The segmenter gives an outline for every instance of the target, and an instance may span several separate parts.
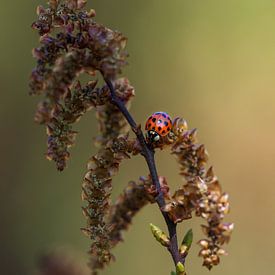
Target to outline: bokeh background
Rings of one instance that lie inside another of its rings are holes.
[[[162,110],[173,116],[184,116],[190,125],[199,129],[199,138],[206,146],[210,154],[210,162],[214,167],[225,190],[231,195],[231,213],[226,220],[235,222],[235,230],[230,244],[226,248],[231,255],[223,258],[221,264],[212,270],[211,274],[238,274],[242,275],[275,274],[275,124],[275,2],[270,0],[175,0],[171,1],[157,0],[124,1],[96,0],[89,1],[89,6],[96,9],[98,21],[112,28],[122,31],[128,38],[129,65],[124,71],[136,89],[136,97],[132,106],[132,112],[137,121],[143,123],[152,112]],[[28,97],[28,78],[34,63],[30,50],[37,45],[37,34],[31,30],[30,25],[36,19],[35,10],[37,5],[46,1],[0,1],[0,89],[1,93],[0,108],[1,141],[0,146],[0,212],[0,255],[1,275],[34,274],[38,257],[46,251],[61,251],[85,267],[88,258],[86,254],[90,242],[78,229],[86,223],[81,213],[80,187],[86,161],[95,151],[92,140],[98,131],[93,112],[89,113],[75,126],[80,133],[67,169],[63,173],[56,172],[54,163],[47,162],[44,156],[46,140],[44,128],[34,124],[33,115],[38,98]],[[118,260],[101,274],[108,275],[130,274],[135,275],[167,275],[173,268],[170,256],[152,237],[149,228],[150,222],[166,228],[155,205],[145,208],[135,219],[130,231],[125,234],[125,242],[113,250]],[[142,157],[137,157],[122,165],[120,174],[114,179],[114,198],[120,192],[127,181],[148,173]],[[172,190],[181,184],[176,163],[168,152],[159,152],[157,156],[159,174],[167,177]],[[197,245],[193,245],[187,264],[188,274],[210,274],[201,265],[202,260],[196,256],[199,249]],[[179,236],[192,226],[197,241],[203,236],[199,226],[202,221],[196,218],[179,225]]]

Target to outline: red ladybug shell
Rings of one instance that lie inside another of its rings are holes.
[[[148,131],[152,130],[159,134],[161,136],[166,136],[171,130],[172,126],[172,122],[170,117],[167,113],[163,112],[158,112],[154,113],[148,118],[145,126],[145,130]]]

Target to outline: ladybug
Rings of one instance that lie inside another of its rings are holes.
[[[163,112],[155,112],[148,118],[146,122],[145,129],[147,132],[147,136],[150,143],[156,142],[160,140],[160,137],[164,137],[165,136],[171,131],[172,127],[172,121],[170,117],[167,113]]]

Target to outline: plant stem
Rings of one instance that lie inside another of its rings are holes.
[[[184,263],[184,259],[180,256],[178,248],[177,234],[176,229],[177,225],[170,219],[167,213],[162,210],[165,204],[164,196],[160,184],[155,163],[154,154],[154,149],[148,145],[146,141],[142,131],[140,125],[137,125],[135,121],[123,102],[116,96],[114,87],[111,80],[104,78],[105,81],[110,90],[111,96],[111,102],[118,107],[118,108],[124,116],[127,121],[136,135],[142,148],[142,153],[147,163],[150,173],[152,181],[157,191],[156,201],[162,214],[164,218],[169,232],[170,242],[168,249],[173,259],[175,266],[179,262]]]

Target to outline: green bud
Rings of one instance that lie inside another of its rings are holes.
[[[177,273],[175,274],[180,275],[186,274],[185,273],[185,269],[184,265],[180,262],[178,262],[176,266],[176,269]]]
[[[179,251],[181,255],[185,255],[186,256],[192,244],[193,238],[193,232],[191,228],[185,235],[184,237],[181,245]]]
[[[168,237],[166,235],[161,229],[156,226],[152,224],[150,224],[150,226],[152,233],[157,241],[163,245],[163,246],[168,247],[170,243],[170,241]]]
[[[172,270],[170,275],[176,275],[176,272],[173,271]]]

